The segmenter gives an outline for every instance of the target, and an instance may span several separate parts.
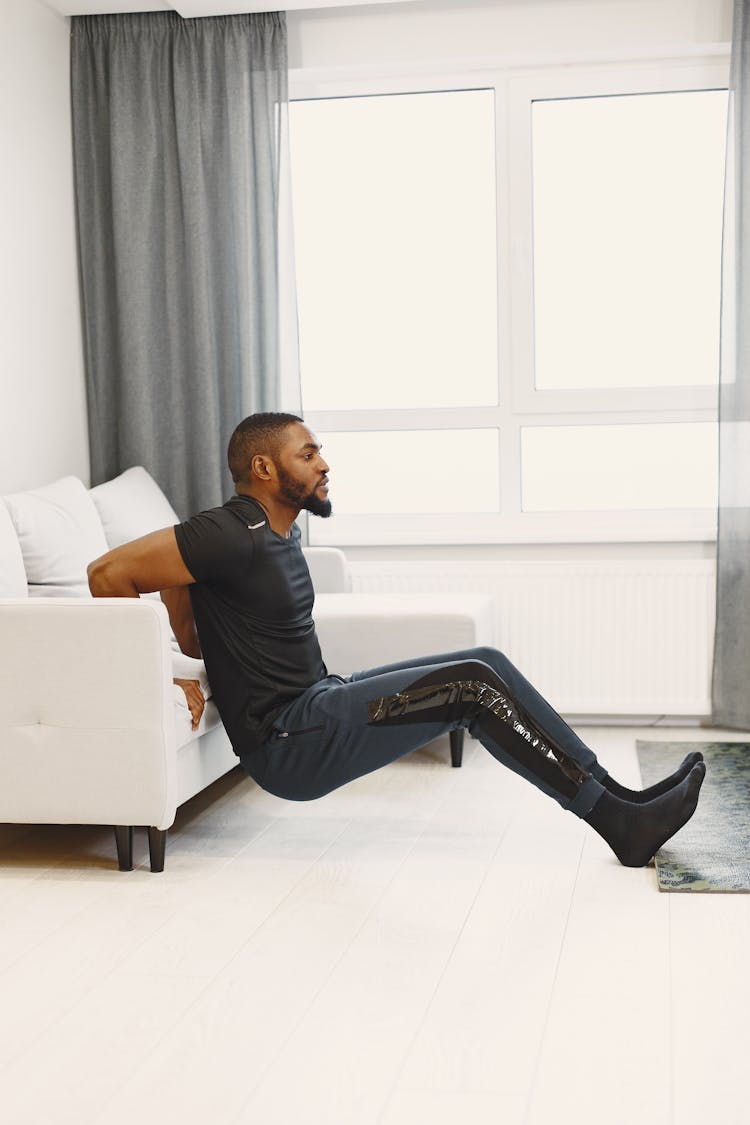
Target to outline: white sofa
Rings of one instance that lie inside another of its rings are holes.
[[[175,676],[199,679],[210,696],[204,665],[179,652],[158,594],[135,599],[92,599],[87,588],[87,562],[125,541],[178,521],[161,489],[143,468],[135,468],[89,491],[78,478],[68,477],[41,488],[2,497],[0,510],[0,822],[114,825],[120,869],[132,868],[133,825],[148,827],[152,871],[163,870],[166,836],[178,806],[238,764],[210,697],[197,731],[193,731],[183,691],[171,682]],[[306,552],[316,591],[315,618],[328,671],[343,674],[420,654],[491,643],[493,614],[490,599],[477,595],[393,596],[353,594],[345,556],[335,549],[307,548]],[[452,737],[452,763],[461,764],[461,737]]]

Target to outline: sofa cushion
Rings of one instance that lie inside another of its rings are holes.
[[[23,557],[29,592],[32,596],[89,596],[86,568],[90,562],[107,551],[107,544],[99,516],[86,488],[79,479],[70,476],[34,490],[8,495],[4,499],[16,532]]]
[[[90,495],[98,511],[109,548],[113,549],[151,532],[180,522],[163,491],[145,468],[138,466],[127,470],[114,479],[97,486],[90,491]]]
[[[12,520],[5,504],[0,499],[0,597],[9,598],[26,597],[28,593],[27,582],[21,550]]]

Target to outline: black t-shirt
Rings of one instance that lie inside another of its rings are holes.
[[[236,754],[256,749],[275,713],[326,674],[311,614],[314,601],[312,582],[300,544],[300,531],[296,524],[286,540],[270,528],[265,511],[254,499],[236,494],[222,506],[202,512],[175,527],[177,543],[185,564],[196,581],[190,588],[193,611],[213,697]]]

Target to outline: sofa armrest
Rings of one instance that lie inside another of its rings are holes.
[[[343,593],[350,592],[352,587],[351,577],[348,562],[343,552],[337,548],[319,547],[304,547],[303,552],[307,562],[316,595],[321,594]]]
[[[86,725],[101,727],[126,725],[137,727],[164,720],[164,698],[172,678],[168,615],[162,605],[146,599],[95,598],[0,599],[2,645],[0,649],[0,720],[23,722],[55,717],[56,722],[78,726],[84,716]]]
[[[149,599],[91,598],[0,599],[0,821],[136,824],[169,827],[176,808],[176,763],[169,622],[165,607]]]
[[[495,609],[490,595],[465,593],[423,594],[334,594],[317,596],[313,613],[324,661],[330,673],[343,675],[424,656],[432,660],[436,655],[493,644]]]

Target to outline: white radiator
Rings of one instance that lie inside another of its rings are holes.
[[[567,715],[596,715],[654,717],[704,716],[710,714],[710,674],[714,627],[715,573],[713,560],[461,561],[351,561],[354,590],[365,592],[396,592],[471,591],[492,594],[496,607],[496,643],[557,709]]]

